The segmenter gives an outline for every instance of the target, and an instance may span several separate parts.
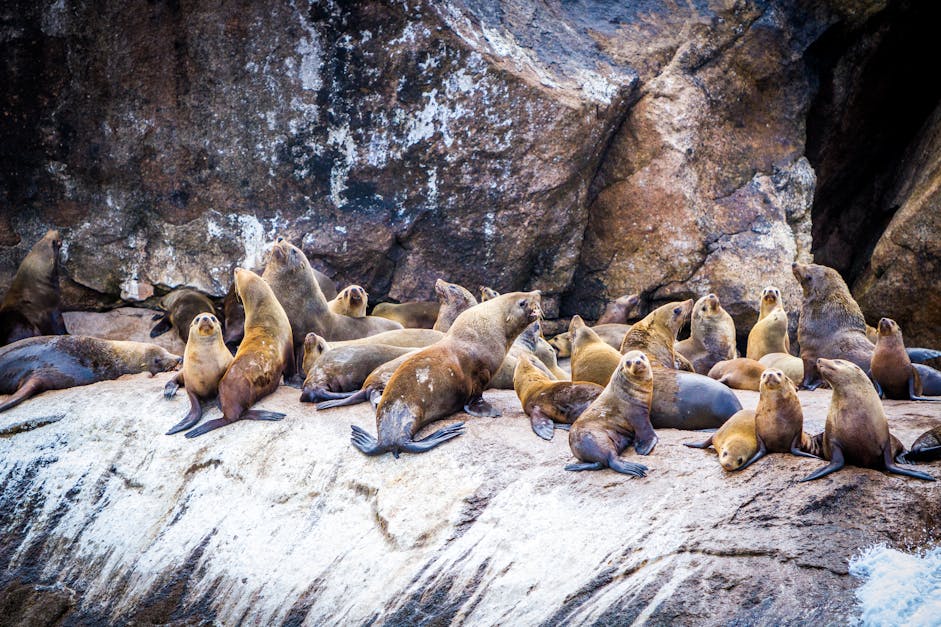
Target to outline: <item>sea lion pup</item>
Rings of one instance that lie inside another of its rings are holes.
[[[888,399],[922,401],[937,401],[941,399],[931,399],[923,396],[921,377],[917,368],[912,364],[904,346],[902,331],[894,320],[883,317],[879,322],[877,343],[872,354],[870,373],[880,395]]]
[[[514,389],[514,375],[518,359],[527,355],[535,356],[536,341],[539,331],[539,320],[531,324],[514,340],[498,370],[492,377],[488,385],[488,389]],[[556,376],[538,359],[533,365],[554,380]]]
[[[569,333],[572,338],[571,371],[573,381],[591,382],[604,386],[608,384],[612,374],[616,369],[621,360],[621,353],[603,341],[594,330],[586,325],[580,316],[576,315],[570,321]]]
[[[495,298],[501,294],[493,289],[489,287],[485,286],[479,286],[479,290],[481,295],[480,302],[485,302],[494,298]]]
[[[780,370],[796,384],[803,380],[803,361],[798,357],[785,353],[776,352],[778,353],[770,353],[762,357],[758,362],[767,368],[772,368]]]
[[[672,302],[655,309],[640,321],[634,324],[624,337],[619,350],[622,354],[632,350],[640,350],[645,352],[653,365],[693,371],[692,365],[684,358],[675,353],[676,335],[683,326],[693,307],[693,299],[681,302]]]
[[[602,314],[595,323],[595,326],[603,324],[614,323],[627,323],[628,317],[640,300],[638,293],[622,296],[607,304]]]
[[[462,433],[464,423],[457,423],[443,428],[417,442],[413,437],[425,425],[461,410],[475,416],[493,416],[499,413],[480,396],[498,369],[515,337],[541,315],[539,291],[508,293],[471,308],[457,318],[444,339],[407,357],[394,373],[380,399],[376,415],[378,440],[357,426],[353,425],[352,444],[364,454],[375,455],[390,452],[397,457],[400,452],[422,453]]]
[[[300,398],[301,402],[315,403],[321,401],[348,397],[347,392],[354,392],[360,389],[368,376],[378,367],[401,356],[413,353],[418,349],[385,345],[355,345],[326,350],[310,367],[307,373]]]
[[[574,382],[553,380],[537,367],[533,356],[525,355],[519,358],[514,373],[513,385],[524,411],[530,418],[533,431],[540,437],[546,440],[553,438],[555,428],[568,428],[595,399],[605,387],[589,382]]]
[[[432,328],[437,331],[446,332],[457,317],[464,311],[478,303],[474,296],[465,288],[457,284],[446,282],[439,278],[435,284],[435,291],[439,304],[438,316]]]
[[[156,338],[173,328],[177,330],[178,335],[184,343],[188,342],[189,333],[192,327],[193,320],[201,313],[215,314],[215,309],[213,303],[206,295],[192,288],[180,288],[170,292],[161,299],[160,307],[163,311],[153,316],[153,321],[160,321],[150,330],[150,338]]]
[[[601,339],[613,348],[619,350],[622,342],[627,332],[631,330],[631,325],[627,324],[614,323],[598,324],[591,327],[599,337]],[[567,331],[554,337],[548,342],[556,351],[559,358],[571,357],[571,333]]]
[[[752,359],[744,358],[736,358],[730,360],[720,361],[713,366],[708,373],[708,377],[716,380],[734,389],[759,391],[761,377],[766,368],[763,364]]]
[[[873,346],[866,336],[866,323],[861,311],[841,276],[832,268],[814,264],[802,264],[794,262],[791,269],[803,289],[803,298],[798,327],[798,340],[804,367],[804,377],[800,385],[803,389],[813,390],[820,386],[822,382],[816,367],[817,358],[845,359],[864,369],[869,369]]]
[[[747,342],[746,357],[759,361],[764,355],[777,352],[784,353],[789,353],[790,347],[788,332],[788,319],[783,307],[780,291],[776,287],[770,286],[763,289],[759,304],[759,319],[749,332]]]
[[[902,459],[910,463],[918,461],[929,461],[941,459],[941,424],[919,436],[912,445],[911,450],[903,455]]]
[[[328,302],[328,308],[333,314],[348,316],[354,318],[365,318],[368,298],[365,289],[358,285],[350,285],[339,292],[336,297]]]
[[[658,440],[650,421],[650,409],[653,391],[653,383],[651,365],[646,355],[640,351],[633,350],[622,356],[617,368],[605,388],[574,422],[569,432],[569,444],[573,454],[583,463],[566,465],[565,469],[571,471],[596,470],[606,467],[621,473],[641,477],[646,475],[646,466],[621,460],[619,454],[633,443],[638,454],[647,455],[652,451]]]
[[[154,344],[138,342],[108,340],[85,336],[41,336],[26,338],[0,348],[0,394],[12,394],[0,406],[0,413],[44,391],[65,389],[117,378],[122,375],[149,372],[154,374],[171,370],[180,364],[181,358]]]
[[[675,344],[675,351],[684,356],[692,365],[695,372],[706,375],[717,362],[736,358],[736,338],[734,320],[722,307],[716,294],[711,293],[697,301],[693,307],[691,323],[691,337]]]
[[[234,272],[236,289],[245,309],[245,330],[244,337],[233,359],[219,382],[218,395],[223,416],[205,423],[188,431],[184,437],[193,438],[240,420],[281,420],[285,414],[250,408],[259,400],[273,392],[279,385],[283,376],[287,379],[292,373],[295,362],[293,352],[292,329],[286,313],[269,285],[255,273],[237,267]]]
[[[59,278],[61,236],[57,230],[49,230],[31,249],[21,263],[0,306],[0,346],[29,337],[47,335],[63,335],[67,333],[60,308],[61,304]]]
[[[891,435],[882,403],[865,372],[857,365],[847,360],[819,358],[815,365],[821,375],[834,389],[822,438],[815,438],[813,452],[830,461],[829,465],[821,468],[800,481],[808,481],[817,479],[840,469],[847,463],[862,467],[883,468],[889,472],[926,480],[933,481],[934,477],[918,471],[902,468],[895,463],[896,458],[903,455],[906,451],[898,439]]]
[[[233,358],[223,339],[221,325],[215,315],[204,312],[195,316],[191,323],[181,371],[165,385],[164,394],[167,399],[172,398],[180,386],[184,386],[191,404],[189,411],[185,418],[167,431],[165,435],[171,435],[189,428],[198,423],[202,416],[202,403],[218,396],[219,383],[229,366]]]
[[[719,461],[724,470],[731,472],[741,470],[745,468],[758,458],[759,448],[759,442],[756,429],[756,411],[743,409],[735,413],[713,434],[706,441],[699,443],[685,443],[686,447],[703,449],[713,446],[717,452]]]
[[[372,315],[396,321],[405,328],[421,328],[430,329],[434,328],[439,312],[439,302],[412,301],[398,304],[392,303],[380,303],[373,308]]]

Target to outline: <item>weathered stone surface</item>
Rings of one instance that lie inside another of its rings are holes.
[[[288,414],[282,422],[241,422],[195,440],[161,435],[188,410],[186,398],[162,399],[166,375],[127,377],[85,388],[46,393],[0,416],[0,565],[7,616],[67,615],[77,622],[245,622],[263,624],[382,623],[628,623],[645,618],[652,624],[846,624],[856,612],[848,560],[873,543],[915,549],[936,542],[941,512],[941,486],[853,467],[808,485],[794,483],[823,462],[775,454],[739,473],[723,472],[712,452],[688,449],[681,443],[701,440],[702,434],[661,429],[647,478],[633,480],[612,472],[567,473],[561,467],[572,460],[564,432],[548,443],[535,436],[512,391],[485,393],[505,414],[496,420],[454,416],[467,422],[466,434],[424,455],[370,458],[358,454],[349,444],[350,424],[374,430],[374,415],[363,405],[319,413],[298,401],[299,390],[283,387],[259,406]],[[906,444],[941,419],[941,406],[887,400],[891,428]],[[822,429],[830,393],[800,392],[809,432]],[[744,406],[754,408],[758,394],[740,393]],[[923,469],[941,476],[937,462]]]

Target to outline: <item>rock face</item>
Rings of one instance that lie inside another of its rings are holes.
[[[467,422],[466,434],[426,454],[366,458],[349,443],[351,423],[374,431],[374,415],[365,405],[320,412],[298,402],[299,391],[284,386],[259,406],[288,414],[281,423],[241,422],[195,440],[162,434],[188,410],[185,395],[168,402],[160,394],[168,375],[135,376],[82,388],[43,394],[0,416],[0,596],[5,617],[15,623],[177,623],[268,624],[567,623],[736,624],[847,623],[856,612],[848,560],[875,542],[916,549],[934,541],[941,514],[941,485],[851,467],[812,484],[794,483],[823,462],[775,454],[738,473],[725,473],[712,452],[685,448],[682,443],[702,440],[704,434],[660,429],[647,478],[633,480],[612,472],[567,473],[561,468],[573,459],[562,431],[550,443],[535,437],[512,391],[486,392],[504,416],[492,420],[456,415]],[[888,402],[891,428],[906,444],[941,419],[941,409],[930,403]],[[822,429],[829,392],[800,392],[809,432]],[[740,393],[745,407],[754,408],[758,394]],[[922,467],[941,477],[941,464]]]

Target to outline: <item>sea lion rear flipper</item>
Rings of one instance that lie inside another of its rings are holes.
[[[250,420],[273,421],[278,421],[283,419],[287,414],[263,410],[253,409],[243,413],[239,420]]]
[[[911,362],[916,363],[923,363],[926,361],[941,357],[941,351],[925,348],[905,348]]]
[[[188,390],[187,392],[191,405],[190,410],[186,417],[166,432],[166,435],[171,435],[188,429],[198,423],[202,416],[202,409],[200,401],[193,392]]]
[[[497,417],[501,415],[501,412],[493,407],[490,403],[484,400],[480,395],[468,401],[468,403],[464,405],[464,411],[469,414],[478,417]]]
[[[351,443],[361,452],[369,456],[373,456],[385,453],[388,449],[380,445],[378,441],[364,430],[356,425],[352,425],[351,430],[352,430]]]
[[[161,320],[150,330],[150,337],[155,338],[168,332],[172,327],[169,317],[166,313],[154,317],[154,320]]]
[[[568,471],[574,471],[599,470],[605,467],[603,463],[599,462],[589,462],[591,463],[570,464],[565,466],[564,469]]]
[[[459,422],[443,428],[418,441],[407,441],[400,443],[399,448],[403,451],[413,453],[422,453],[434,448],[443,443],[464,433],[464,422]]]
[[[709,436],[707,440],[701,443],[684,443],[684,445],[691,448],[704,449],[709,448],[713,443],[714,434]]]
[[[741,466],[736,470],[740,471],[743,470],[753,463],[761,458],[767,454],[767,448],[760,436],[757,439],[759,445],[759,449],[752,458],[747,461]]]
[[[941,446],[934,446],[909,451],[903,454],[905,462],[909,463],[913,463],[921,461],[930,461],[941,458]]]
[[[224,418],[219,418],[217,419],[211,420],[187,432],[184,436],[188,439],[195,438],[215,429],[228,425],[231,421],[227,420]]]
[[[28,378],[4,403],[0,404],[0,412],[6,411],[46,389],[45,385],[40,377],[33,375]]]
[[[891,446],[886,446],[884,452],[884,462],[886,471],[893,473],[929,481],[935,481],[936,479],[932,476],[922,472],[910,469],[903,468],[897,465],[892,457]]]
[[[535,434],[544,440],[551,441],[554,435],[554,423],[551,418],[545,415],[538,406],[532,408],[530,416],[531,426]]]
[[[921,395],[922,391],[921,377],[916,367],[912,366],[911,371],[911,375],[908,381],[908,388],[910,400],[915,401],[941,402],[941,398],[929,398]]]
[[[819,457],[808,452],[801,450],[802,438],[803,434],[799,432],[792,441],[790,449],[791,454],[798,456],[819,459]]]
[[[829,465],[819,469],[810,475],[797,482],[804,482],[814,480],[841,469],[845,465],[843,453],[839,445],[835,442],[831,444],[831,461]]]
[[[357,404],[367,400],[367,396],[365,390],[359,390],[352,393],[336,393],[336,398],[318,403],[314,406],[318,411],[321,410],[336,407]]]
[[[638,477],[644,477],[648,468],[644,465],[625,461],[612,452],[607,461],[608,467],[620,473]]]

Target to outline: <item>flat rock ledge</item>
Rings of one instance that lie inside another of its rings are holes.
[[[298,402],[299,391],[284,386],[259,406],[288,414],[282,422],[242,422],[194,440],[162,434],[188,411],[185,395],[168,402],[160,394],[168,375],[131,377],[42,395],[0,416],[0,610],[1,622],[39,624],[123,623],[322,624],[474,624],[844,624],[856,615],[854,592],[860,582],[848,574],[848,562],[864,548],[879,542],[909,550],[937,544],[941,520],[941,485],[853,467],[808,485],[795,483],[823,462],[776,454],[739,473],[724,473],[713,453],[683,447],[703,434],[662,429],[645,479],[631,479],[610,471],[571,474],[562,468],[572,460],[564,431],[547,443],[534,435],[512,391],[486,392],[504,416],[492,420],[456,415],[467,422],[466,434],[426,454],[366,458],[349,445],[351,423],[375,431],[373,414],[366,405],[320,412]],[[886,402],[892,430],[907,444],[941,419],[941,407],[932,403]],[[830,392],[801,392],[808,432],[822,430]],[[743,406],[755,407],[757,393],[742,393]],[[922,467],[941,478],[941,463]]]

